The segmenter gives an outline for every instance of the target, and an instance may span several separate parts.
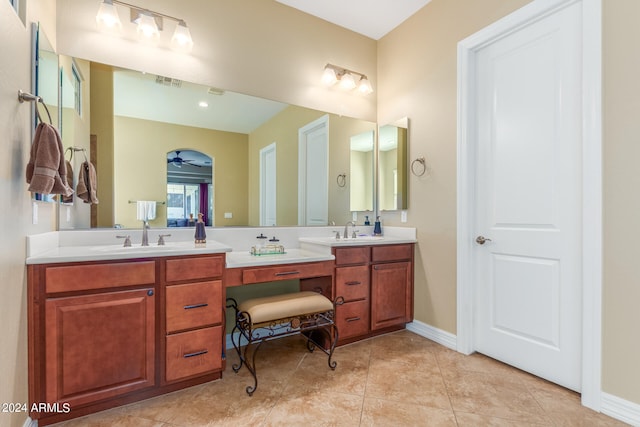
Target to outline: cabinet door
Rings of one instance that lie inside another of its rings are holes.
[[[396,262],[398,263],[378,264],[372,265],[371,318],[371,328],[373,330],[405,323],[410,321],[411,303],[410,287],[411,281],[411,262]]]
[[[155,299],[153,287],[137,290],[96,294],[95,295],[48,299],[45,304],[46,328],[45,351],[46,366],[45,395],[47,403],[66,402],[72,407],[154,386],[155,334]]]

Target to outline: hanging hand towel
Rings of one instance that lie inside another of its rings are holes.
[[[137,201],[137,219],[143,221],[147,221],[155,219],[156,215],[156,201]]]
[[[65,183],[66,171],[65,159],[62,155],[62,144],[60,136],[56,128],[47,123],[40,123],[37,127],[32,145],[30,159],[26,171],[26,179],[29,184],[29,191],[44,194],[60,194],[67,197],[73,193],[73,189]]]
[[[99,202],[97,196],[97,181],[95,168],[91,162],[84,161],[81,166],[78,179],[78,183],[76,188],[77,196],[86,203],[98,204]]]
[[[66,170],[66,181],[67,185],[71,188],[73,188],[73,175],[74,175],[71,163],[68,161],[65,162]],[[68,196],[61,196],[62,200],[61,198],[62,203],[73,203],[73,194],[72,194]]]

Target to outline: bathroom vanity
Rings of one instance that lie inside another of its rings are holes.
[[[337,308],[336,314],[341,344],[401,328],[413,318],[413,257],[415,237],[338,240],[324,237],[304,236],[305,228],[298,228],[288,239],[286,254],[274,256],[250,256],[247,251],[223,243],[228,229],[204,247],[195,247],[192,241],[169,242],[165,248],[159,246],[124,248],[114,245],[89,245],[51,232],[44,240],[61,240],[49,244],[52,248],[38,253],[34,248],[42,244],[35,241],[28,244],[33,253],[28,255],[29,405],[36,403],[67,404],[71,411],[33,412],[30,417],[45,425],[221,378],[224,369],[226,344],[224,312],[227,288],[296,279],[301,290],[315,290],[332,299],[342,297],[345,303]]]

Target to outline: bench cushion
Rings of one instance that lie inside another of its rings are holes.
[[[310,291],[291,293],[259,298],[255,298],[244,301],[238,307],[239,311],[249,313],[252,323],[256,324],[303,315],[324,312],[333,310],[333,303],[326,297],[318,293]]]

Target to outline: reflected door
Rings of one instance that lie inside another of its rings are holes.
[[[260,150],[260,226],[276,226],[276,144],[275,142]]]
[[[328,225],[328,115],[310,123],[299,130],[299,178],[298,182],[299,194],[299,209],[298,213],[299,225]]]

